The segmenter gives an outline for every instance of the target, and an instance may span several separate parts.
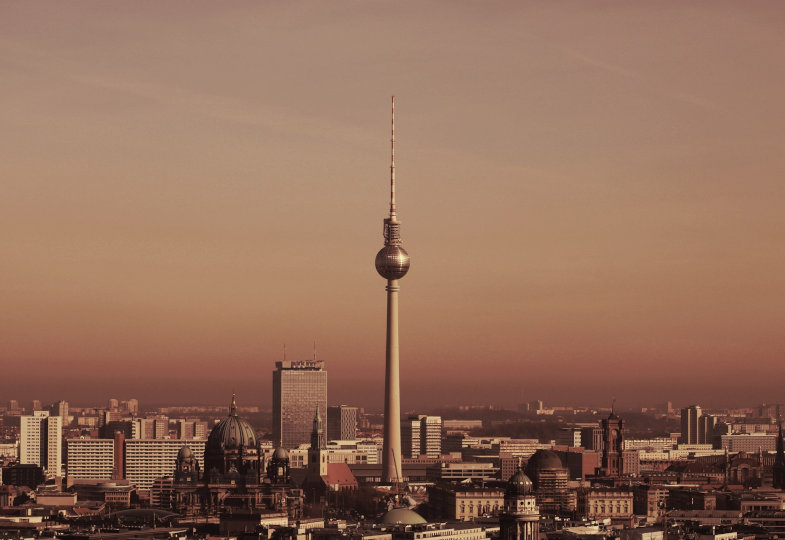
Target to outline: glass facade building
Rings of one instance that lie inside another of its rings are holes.
[[[327,418],[327,373],[324,369],[324,361],[288,361],[276,362],[276,369],[273,373],[273,438],[275,446],[290,449],[309,442],[317,408],[322,418]]]

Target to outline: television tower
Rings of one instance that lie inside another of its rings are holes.
[[[385,390],[384,429],[382,481],[397,484],[402,480],[400,404],[399,357],[398,321],[398,280],[407,274],[410,264],[410,257],[401,244],[400,225],[397,220],[395,192],[395,125],[394,108],[395,100],[392,96],[392,127],[390,181],[390,204],[389,217],[385,219],[383,228],[384,246],[376,255],[375,264],[378,273],[387,280],[387,324]]]

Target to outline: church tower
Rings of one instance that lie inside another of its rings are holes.
[[[601,467],[602,473],[606,476],[620,476],[623,472],[623,463],[622,458],[624,421],[616,415],[614,406],[608,418],[602,420],[602,431],[604,444]]]
[[[499,514],[500,532],[500,540],[539,540],[539,512],[533,491],[532,481],[519,469],[517,473],[510,478],[505,491],[503,511]]]
[[[325,450],[326,446],[326,436],[322,419],[318,407],[313,422],[313,428],[311,436],[311,443],[308,454],[308,461],[309,473],[313,476],[317,476],[321,477],[327,475],[327,470],[328,456]]]

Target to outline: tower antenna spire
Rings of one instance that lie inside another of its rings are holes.
[[[397,217],[396,213],[395,180],[395,103],[395,95],[392,96],[391,125],[391,151],[390,182],[391,191],[390,206],[390,217],[391,221],[395,221]]]

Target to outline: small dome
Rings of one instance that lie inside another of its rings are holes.
[[[381,524],[390,525],[394,525],[398,524],[407,525],[422,524],[427,523],[425,519],[416,512],[407,508],[394,508],[383,515],[380,521]]]
[[[509,495],[526,495],[531,494],[533,487],[533,483],[524,472],[525,471],[519,469],[509,480],[507,485],[506,492]]]
[[[193,453],[189,446],[184,446],[182,447],[181,447],[178,453],[177,459],[181,461],[188,459],[193,457]]]
[[[526,473],[530,476],[540,470],[547,469],[559,469],[564,468],[561,460],[557,454],[553,451],[540,449],[535,452],[526,465]]]
[[[281,447],[277,448],[276,448],[272,456],[272,458],[281,460],[289,458],[287,450]]]
[[[394,280],[402,278],[408,272],[410,265],[410,257],[403,247],[396,245],[387,245],[378,252],[375,259],[375,266],[379,274],[383,277],[389,280]]]

